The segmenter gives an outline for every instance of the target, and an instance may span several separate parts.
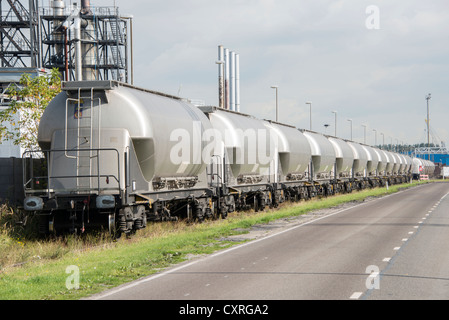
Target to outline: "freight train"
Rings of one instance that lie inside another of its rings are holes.
[[[404,183],[412,178],[414,163],[411,157],[335,137],[296,128],[292,126],[216,107],[197,107],[178,97],[139,88],[115,81],[63,82],[61,92],[47,107],[41,119],[38,134],[38,142],[47,162],[46,175],[34,175],[32,169],[26,169],[24,209],[40,216],[40,232],[44,234],[63,231],[82,232],[89,228],[102,227],[113,233],[126,234],[145,227],[148,221],[169,221],[184,218],[200,221],[206,218],[225,218],[231,212],[238,210],[263,210],[266,206],[275,207],[287,200],[295,201],[389,184]],[[434,167],[431,162],[420,160],[420,165],[430,176]]]

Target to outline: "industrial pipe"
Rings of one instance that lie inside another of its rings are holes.
[[[239,62],[239,54],[236,54],[235,59],[235,70],[236,68],[235,75],[235,111],[240,112],[240,81]]]
[[[235,52],[230,52],[230,110],[235,111]]]
[[[81,13],[84,14],[89,14],[91,13],[90,6],[90,0],[81,0]]]

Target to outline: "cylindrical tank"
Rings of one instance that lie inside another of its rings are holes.
[[[53,24],[52,36],[55,43],[54,50],[56,55],[51,58],[58,60],[61,65],[65,64],[66,56],[65,58],[64,41],[64,31],[60,28],[63,23],[63,19],[59,18],[60,19],[54,19]],[[53,15],[56,17],[64,16],[65,3],[61,0],[54,0],[50,2],[53,11]]]
[[[83,14],[90,13],[90,0],[81,0],[81,11]]]
[[[353,142],[348,142],[349,146],[352,148],[354,156],[353,173],[354,177],[361,177],[365,175],[365,171],[367,167],[368,157],[365,151],[361,145],[357,143]]]
[[[424,170],[424,164],[422,159],[417,158],[413,158],[412,163],[413,161],[412,169],[412,173],[415,175],[421,175]]]
[[[303,135],[304,134],[308,140],[311,148],[312,157],[313,171],[314,177],[319,178],[329,178],[334,166],[336,159],[334,148],[331,142],[324,136],[320,134],[314,132],[304,131]]]
[[[227,157],[227,162],[230,166],[234,177],[238,177],[242,175],[270,175],[275,173],[273,166],[275,151],[277,147],[270,132],[265,126],[263,121],[250,116],[217,108],[210,108],[210,110],[203,109],[208,115],[212,126],[216,135],[215,140],[226,149]]]
[[[404,156],[406,160],[406,166],[404,172],[406,174],[407,174],[411,173],[412,169],[413,161],[412,163],[412,158],[410,156],[406,155],[404,155]]]
[[[402,162],[401,159],[398,154],[394,152],[390,152],[390,153],[393,158],[394,163],[392,171],[393,169],[393,174],[398,174]]]
[[[353,165],[354,159],[354,155],[352,149],[347,142],[341,139],[334,137],[328,137],[328,139],[332,144],[334,148],[336,156],[336,163],[337,169],[336,167],[337,172],[336,173],[337,177],[350,177]]]
[[[365,151],[367,155],[367,171],[368,175],[375,175],[380,161],[381,161],[379,154],[371,147],[366,145],[362,145],[362,147]]]
[[[393,170],[394,165],[394,161],[393,157],[390,152],[383,150],[380,151],[386,156],[386,162],[385,175],[391,175]]]
[[[388,159],[385,153],[381,150],[377,148],[373,148],[373,150],[377,153],[380,160],[379,161],[377,169],[378,175],[385,175],[386,165],[387,167],[387,161]]]
[[[265,121],[264,124],[270,131],[277,143],[280,166],[280,171],[285,179],[290,180],[296,180],[304,178],[311,158],[311,149],[307,139],[300,131],[293,127],[269,121]]]
[[[118,130],[125,131],[131,140],[143,175],[147,181],[151,181],[154,177],[187,177],[196,176],[205,170],[206,164],[202,151],[207,144],[202,138],[205,132],[212,129],[207,117],[196,107],[180,99],[126,85],[113,81],[98,81],[94,82],[64,82],[63,90],[47,107],[41,119],[38,136],[39,145],[44,149],[80,148],[87,143],[90,148],[101,148],[113,146],[117,139],[112,136],[106,139],[105,131]],[[69,136],[68,145],[55,145],[54,134],[58,136]],[[80,122],[84,126],[91,126],[93,134],[84,129],[84,140],[77,132],[82,129]],[[93,100],[86,98],[81,99],[81,111],[77,101],[79,88],[83,97],[88,97],[93,93]],[[126,148],[126,144],[116,148]]]
[[[51,6],[53,10],[53,14],[56,16],[60,16],[64,15],[64,12],[65,4],[63,0],[52,0],[50,3]]]
[[[401,154],[398,154],[399,158],[400,156],[401,161],[401,165],[398,173],[403,174],[405,173],[407,166],[407,161],[405,156]]]
[[[426,160],[424,160],[425,172],[426,175],[433,176],[433,175],[435,171],[435,165],[432,161]]]

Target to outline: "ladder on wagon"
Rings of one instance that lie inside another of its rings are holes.
[[[77,98],[67,98],[66,102],[65,133],[65,156],[76,160],[76,191],[83,192],[92,190],[94,185],[93,181],[95,170],[98,176],[99,168],[94,168],[95,159],[99,157],[100,142],[101,136],[100,130],[101,124],[101,98],[94,99],[94,93],[91,87],[90,96],[83,96],[79,87]],[[76,124],[70,131],[68,122],[72,116]],[[96,147],[94,144],[94,139],[96,139]],[[97,132],[94,137],[95,128]]]

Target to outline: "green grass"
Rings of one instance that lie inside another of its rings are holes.
[[[227,220],[213,220],[198,224],[188,224],[183,222],[152,223],[129,239],[125,237],[115,241],[103,234],[95,236],[80,237],[72,236],[48,240],[38,240],[32,236],[28,239],[19,233],[21,229],[4,222],[11,220],[13,214],[3,209],[0,233],[0,299],[30,300],[45,299],[78,299],[157,272],[169,266],[187,260],[188,256],[208,254],[236,244],[235,242],[221,240],[225,237],[243,232],[255,224],[267,223],[277,219],[304,214],[313,210],[332,207],[351,201],[362,201],[368,197],[376,197],[395,192],[412,185],[395,185],[387,188],[379,188],[304,202],[284,204],[278,210],[267,210],[259,213],[249,212],[230,215]],[[66,279],[74,273],[66,273],[66,269],[71,266],[76,266],[79,270],[79,288],[69,290],[66,286]]]

